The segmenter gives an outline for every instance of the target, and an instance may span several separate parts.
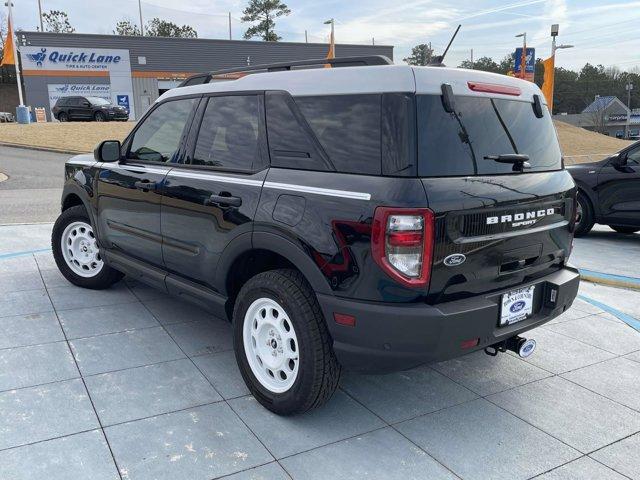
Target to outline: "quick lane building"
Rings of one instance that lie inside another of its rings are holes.
[[[63,34],[40,32],[17,32],[27,104],[33,107],[45,107],[49,121],[51,118],[51,108],[59,97],[74,95],[96,96],[108,99],[129,109],[132,121],[140,117],[159,95],[176,86],[187,77],[196,73],[235,67],[325,57],[328,49],[326,44],[147,37],[132,37],[111,35]],[[354,45],[336,44],[336,56],[383,55],[393,58],[393,46]]]

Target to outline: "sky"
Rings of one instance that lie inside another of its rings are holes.
[[[306,29],[309,42],[327,42],[330,28],[323,21],[334,17],[337,43],[376,44],[394,45],[395,62],[400,63],[416,44],[430,42],[437,53],[441,54],[458,24],[463,25],[444,63],[453,67],[470,58],[472,48],[475,57],[490,56],[498,61],[521,44],[522,40],[514,35],[527,31],[528,46],[536,47],[536,57],[547,58],[551,49],[550,24],[557,23],[561,26],[557,44],[573,44],[574,48],[558,51],[555,65],[579,70],[586,62],[620,67],[623,71],[640,67],[640,36],[637,25],[640,20],[640,1],[624,0],[503,0],[446,1],[442,0],[369,0],[365,1],[335,0],[283,0],[291,10],[291,15],[277,19],[276,30],[284,41],[304,41]],[[232,13],[232,38],[239,39],[248,25],[240,22],[242,11],[248,0],[145,0],[141,2],[145,21],[157,16],[181,24],[191,24],[202,38],[228,38],[228,12]],[[119,19],[138,21],[138,0],[42,0],[43,11],[62,10],[68,13],[71,22],[78,33],[111,33]],[[25,30],[35,30],[38,24],[38,0],[13,0],[15,25]]]

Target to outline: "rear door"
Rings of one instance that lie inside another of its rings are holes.
[[[169,272],[208,287],[215,287],[214,282],[216,267],[226,247],[233,241],[250,243],[253,220],[260,197],[261,189],[267,171],[268,159],[265,136],[263,94],[244,93],[213,96],[203,99],[190,136],[188,151],[183,165],[176,166],[167,177],[161,211],[164,262]]]
[[[453,111],[447,113],[441,96],[436,94],[417,94],[419,175],[422,179],[431,209],[436,213],[434,254],[429,296],[433,302],[458,299],[523,283],[560,268],[570,252],[572,238],[571,223],[573,208],[574,185],[569,174],[562,169],[561,153],[549,113],[545,105],[540,117],[536,115],[531,95],[475,95],[465,86],[457,88]],[[521,171],[510,164],[493,161],[494,155],[528,155],[530,167]]]
[[[605,221],[614,225],[623,225],[640,226],[640,144],[624,152],[619,165],[612,161],[602,167],[598,174],[598,184],[597,193],[602,215]]]
[[[158,105],[143,119],[124,145],[125,157],[122,162],[102,165],[98,181],[98,215],[100,230],[100,237],[109,248],[154,266],[163,267],[160,221],[160,204],[166,176],[181,155],[181,147],[194,111],[198,98],[187,98],[169,101]]]

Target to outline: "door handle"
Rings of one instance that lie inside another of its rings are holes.
[[[141,180],[143,181],[138,181],[134,182],[134,186],[135,188],[143,191],[147,191],[156,190],[157,186],[156,182],[154,182],[146,180]]]
[[[210,196],[205,203],[207,205],[230,206],[235,207],[240,207],[242,204],[242,200],[240,197],[232,196],[227,192],[222,192],[219,194],[214,194]]]

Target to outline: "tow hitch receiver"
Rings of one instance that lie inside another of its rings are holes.
[[[515,352],[522,358],[527,358],[535,351],[536,345],[536,341],[533,339],[526,339],[519,336],[514,336],[502,342],[486,347],[484,350],[487,355],[495,356],[500,352],[505,352],[508,350]]]

